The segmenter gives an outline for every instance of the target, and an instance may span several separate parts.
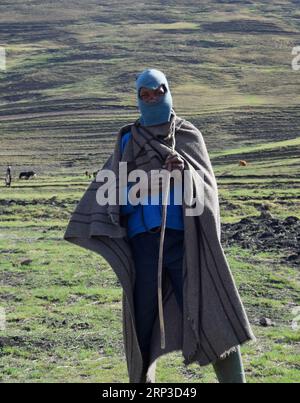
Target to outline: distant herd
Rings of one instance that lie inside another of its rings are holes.
[[[85,171],[85,176],[89,177],[87,178],[92,178],[92,177],[96,178],[98,171],[96,171],[92,173],[88,172],[90,171]]]
[[[36,172],[32,171],[24,171],[19,173],[19,180],[28,180],[34,178],[38,177],[37,176]],[[5,186],[9,187],[11,184],[12,179],[11,174],[11,170],[9,166],[6,173],[5,182]],[[92,173],[86,170],[85,172],[85,176],[89,178],[93,178],[92,177],[96,178],[98,171],[92,172]],[[248,166],[248,162],[244,160],[239,160],[239,166],[244,167]]]

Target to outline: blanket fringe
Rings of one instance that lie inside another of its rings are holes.
[[[198,351],[198,348],[197,349],[196,347],[188,356],[184,358],[183,364],[187,366],[198,360],[194,358]],[[227,350],[219,356],[218,360],[224,360],[230,355],[235,352],[238,352],[239,346],[239,345],[235,346],[234,346]],[[197,342],[197,347],[198,347],[198,344]],[[213,365],[213,362],[212,363]]]
[[[226,351],[221,355],[220,355],[219,359],[222,360],[226,359],[229,355],[235,352],[239,352],[238,351],[239,346],[235,346]]]

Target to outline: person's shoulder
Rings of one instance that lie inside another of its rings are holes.
[[[128,142],[131,135],[131,132],[130,127],[127,127],[127,129],[121,132],[121,150],[123,154],[123,152],[125,147],[127,143]]]
[[[179,133],[180,131],[185,132],[190,132],[196,134],[194,135],[198,135],[202,136],[202,134],[200,130],[191,122],[188,120],[184,118],[178,117],[179,120],[180,118],[179,125]]]
[[[129,135],[131,134],[131,129],[134,123],[130,123],[132,124],[128,124],[121,127],[119,131],[120,137],[123,141],[124,137],[126,138],[130,136]]]
[[[131,133],[131,129],[134,124],[135,123],[129,123],[131,124],[127,124],[121,127],[120,129],[121,137],[122,137],[127,134],[130,133]]]
[[[122,134],[122,145],[124,146],[127,142],[129,139],[131,135],[131,131],[129,131]]]

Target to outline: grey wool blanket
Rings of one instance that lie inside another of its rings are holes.
[[[135,277],[135,267],[126,228],[126,217],[120,215],[119,198],[115,205],[98,205],[96,198],[97,189],[105,182],[93,180],[84,194],[72,215],[64,236],[65,240],[101,255],[112,267],[122,287],[123,337],[130,383],[155,382],[155,374],[156,360],[161,356],[173,351],[182,351],[185,366],[195,362],[202,366],[207,365],[225,357],[238,346],[250,340],[255,339],[221,244],[221,226],[217,183],[202,134],[192,123],[178,117],[173,110],[171,121],[159,126],[143,127],[138,120],[134,123],[121,128],[117,136],[114,151],[100,170],[109,170],[114,172],[119,186],[118,170],[120,162],[127,162],[128,173],[137,168],[147,171],[161,169],[167,156],[173,148],[184,160],[185,170],[189,170],[191,181],[184,180],[184,186],[191,186],[192,195],[202,192],[204,204],[201,214],[192,215],[187,212],[192,207],[183,200],[184,232],[183,287],[184,307],[183,316],[178,306],[172,286],[167,274],[163,277],[163,305],[166,348],[161,349],[159,316],[158,314],[153,327],[149,365],[147,375],[143,371],[143,363],[136,332],[133,296]],[[122,135],[130,130],[133,133],[122,154],[120,148]],[[203,186],[199,186],[199,172],[202,172]]]

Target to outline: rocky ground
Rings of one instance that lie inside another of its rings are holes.
[[[253,249],[261,251],[272,251],[277,250],[284,254],[283,262],[288,262],[296,265],[300,265],[300,220],[294,216],[290,216],[284,219],[275,218],[266,210],[263,209],[260,216],[252,216],[241,219],[239,222],[232,224],[222,224],[222,245],[227,246],[238,244],[247,249]]]

